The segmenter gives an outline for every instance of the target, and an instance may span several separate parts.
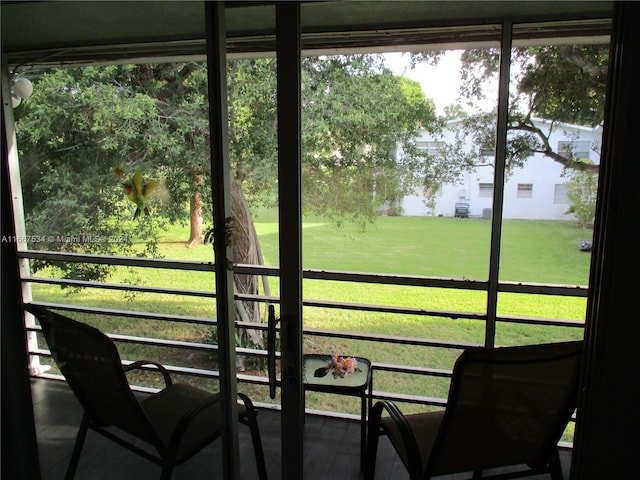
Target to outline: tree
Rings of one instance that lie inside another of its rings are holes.
[[[154,136],[153,103],[146,97],[134,95],[118,86],[124,69],[109,67],[50,71],[39,78],[33,96],[16,111],[27,229],[31,237],[40,240],[29,247],[45,250],[127,255],[143,254],[151,256],[157,254],[154,231],[159,225],[160,218],[147,218],[143,221],[133,221],[133,211],[113,170],[125,157],[136,162],[149,154],[149,138]],[[79,263],[55,262],[54,266],[61,270],[64,277],[86,280],[103,280],[109,273],[109,266]],[[135,251],[133,245],[134,236],[146,241],[143,252]],[[36,260],[32,265],[37,270],[48,263]],[[138,128],[144,130],[149,137],[137,135]]]
[[[452,104],[444,107],[444,116],[445,120],[451,120],[462,119],[468,117],[468,113],[461,104]]]
[[[562,128],[561,122],[594,126],[600,124],[604,116],[604,104],[606,85],[608,57],[608,45],[561,45],[557,46],[515,48],[512,52],[511,63],[512,77],[511,81],[508,124],[507,171],[519,167],[533,153],[541,153],[570,169],[596,171],[598,166],[573,157],[571,152],[555,150],[548,140],[553,129]],[[471,106],[483,97],[488,80],[495,79],[498,70],[499,54],[493,49],[465,51],[462,56],[462,95]],[[495,143],[495,115],[491,113],[479,113],[469,117],[465,124],[468,133],[474,136],[478,149],[485,149]],[[534,115],[552,121],[550,130],[544,130],[533,122]]]
[[[376,207],[401,197],[419,178],[421,156],[415,149],[403,156],[400,163],[396,162],[395,152],[398,142],[409,144],[421,126],[430,127],[435,121],[433,104],[425,98],[418,84],[394,76],[384,65],[380,56],[356,55],[329,57],[307,57],[302,61],[303,203],[304,211],[331,218],[339,224],[345,221],[358,222],[362,228],[376,216]],[[275,62],[272,58],[232,62],[229,67],[228,86],[230,105],[229,139],[232,170],[232,209],[236,227],[233,258],[240,263],[262,263],[262,256],[253,225],[250,205],[277,205],[277,166],[276,91]],[[247,293],[258,293],[257,277],[245,275],[236,277],[237,286]],[[258,317],[258,303],[244,302],[242,319]],[[263,282],[266,292],[269,283]]]
[[[425,98],[419,84],[405,78],[395,76],[385,67],[381,56],[369,55],[356,55],[347,57],[311,57],[303,61],[303,189],[305,210],[333,218],[339,224],[346,219],[357,223],[363,228],[375,217],[377,208],[386,203],[392,206],[415,186],[423,175],[424,155],[415,148],[414,140],[420,128],[434,129],[438,126],[432,101]]]
[[[173,63],[135,65],[126,85],[140,94],[152,98],[156,111],[157,130],[152,160],[156,168],[162,170],[170,198],[165,210],[171,221],[185,221],[184,212],[185,203],[189,205],[189,213],[190,235],[187,241],[188,246],[201,242],[203,238],[203,209],[212,204],[207,177],[209,173],[209,159],[208,155],[209,135],[207,89],[207,70],[203,63],[189,62],[177,64]]]
[[[212,199],[208,191],[210,171],[206,76],[206,65],[192,62],[176,64],[140,65],[58,69],[43,74],[36,84],[36,92],[17,119],[23,167],[32,164],[34,169],[25,168],[26,199],[30,203],[30,232],[43,218],[50,218],[55,208],[51,197],[59,194],[72,209],[81,203],[87,211],[101,214],[82,218],[82,225],[92,229],[109,225],[116,230],[124,211],[135,208],[129,204],[113,169],[120,168],[130,176],[137,167],[165,183],[168,201],[156,205],[169,220],[184,219],[185,203],[189,204],[191,231],[189,243],[201,240],[202,212]],[[380,56],[359,55],[350,57],[311,57],[303,61],[303,163],[306,211],[326,214],[339,223],[345,219],[357,220],[363,226],[374,218],[377,206],[397,199],[420,179],[422,157],[410,144],[419,127],[428,127],[436,121],[432,102],[425,99],[417,84],[395,77],[384,65]],[[235,222],[234,262],[241,263],[263,263],[249,205],[275,205],[277,180],[275,59],[232,60],[228,65],[229,139],[232,174],[232,210]],[[258,304],[237,302],[238,320],[259,322]],[[257,293],[257,277],[236,275],[235,286],[239,293]],[[159,216],[154,215],[132,225],[137,229],[148,226],[150,235]],[[74,231],[66,216],[60,218],[59,231]],[[405,145],[403,156],[396,163],[394,152],[398,142]],[[67,168],[75,175],[65,181],[64,189],[59,183]]]
[[[567,187],[567,196],[570,202],[570,207],[567,213],[571,213],[577,218],[577,226],[582,230],[584,235],[584,230],[593,224],[595,214],[598,180],[598,174],[589,170],[578,170],[574,169],[566,172],[568,178]]]
[[[524,164],[533,153],[541,153],[559,163],[568,171],[584,171],[597,172],[598,165],[578,159],[569,148],[558,152],[549,141],[550,135],[565,123],[596,126],[603,120],[608,58],[608,45],[558,45],[554,46],[513,48],[511,56],[511,79],[508,117],[505,171],[506,175]],[[444,119],[451,120],[455,114],[461,123],[454,142],[443,146],[439,155],[432,156],[427,163],[424,185],[425,197],[434,196],[440,183],[456,183],[465,172],[470,172],[478,166],[487,164],[487,152],[494,151],[496,136],[496,111],[481,111],[477,106],[496,84],[499,65],[499,51],[495,49],[469,49],[462,53],[461,88],[460,95],[473,113],[467,114],[462,105],[447,107]],[[413,62],[424,61],[437,64],[442,52],[413,54]],[[551,121],[550,127],[544,128],[534,121],[536,116]],[[593,150],[598,150],[600,145],[592,145]]]

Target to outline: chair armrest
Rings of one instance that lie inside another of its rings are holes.
[[[162,364],[153,361],[141,360],[123,366],[125,373],[135,369],[142,369],[146,366],[152,366],[156,368],[163,376],[166,386],[172,386],[172,380],[168,371]]]
[[[424,474],[418,446],[413,430],[405,417],[394,402],[390,401],[379,401],[374,405],[370,414],[371,427],[370,435],[378,435],[381,424],[381,419],[383,411],[387,411],[391,419],[398,429],[403,440],[408,462],[407,468],[411,478],[420,478]]]
[[[237,395],[244,405],[246,410],[245,418],[241,420],[246,420],[246,416],[248,415],[252,415],[256,417],[258,412],[257,411],[254,406],[253,403],[249,397],[243,393],[237,392]],[[247,423],[246,421],[243,423]]]

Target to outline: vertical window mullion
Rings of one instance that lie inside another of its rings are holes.
[[[233,480],[240,478],[239,444],[235,340],[235,319],[233,273],[228,267],[233,261],[232,245],[226,240],[231,233],[227,219],[232,218],[231,203],[230,168],[228,149],[226,70],[226,34],[224,8],[224,2],[206,2],[207,38],[207,58],[210,137],[211,187],[213,199],[214,240],[216,289],[216,311],[218,338],[218,367],[220,376],[223,470],[224,479]]]
[[[507,134],[509,98],[510,64],[512,37],[512,24],[511,20],[505,20],[502,25],[498,99],[498,107],[496,131],[496,152],[494,174],[493,205],[490,251],[487,302],[487,319],[485,327],[485,346],[491,348],[495,346],[496,321],[497,311],[500,253],[500,247],[502,228]]]

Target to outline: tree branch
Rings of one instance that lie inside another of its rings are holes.
[[[541,142],[544,147],[540,150],[534,150],[533,153],[542,153],[567,168],[582,171],[599,171],[599,166],[568,158],[554,151],[550,143],[549,138],[542,130],[534,125],[530,118],[527,114],[526,121],[516,120],[508,125],[508,130],[515,130],[528,132],[534,134]]]

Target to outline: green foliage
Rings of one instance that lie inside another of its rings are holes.
[[[594,220],[597,196],[598,178],[598,174],[592,171],[570,170],[565,173],[568,178],[567,187],[567,196],[570,202],[570,207],[567,213],[571,213],[576,217],[578,228],[583,230],[591,226]]]
[[[305,57],[302,64],[302,137],[304,206],[305,211],[324,215],[338,222],[353,221],[363,228],[375,218],[377,205],[400,198],[416,181],[421,159],[418,154],[407,155],[399,166],[394,160],[397,142],[408,142],[420,126],[430,128],[435,120],[433,103],[425,98],[418,83],[394,76],[383,64],[382,57],[373,55]],[[275,59],[256,59],[229,62],[228,87],[230,111],[229,138],[232,169],[235,180],[242,184],[246,198],[252,206],[275,206],[277,201],[277,188],[276,71]]]
[[[534,152],[542,153],[568,168],[597,170],[597,166],[576,162],[555,150],[548,140],[552,130],[544,131],[535,125],[531,117],[536,116],[552,121],[594,126],[600,124],[604,116],[604,105],[608,59],[608,44],[587,45],[562,45],[513,48],[511,56],[511,73],[507,149],[507,170],[519,167]],[[499,63],[499,51],[495,49],[472,49],[462,53],[461,93],[471,107],[486,97],[487,86],[496,85]],[[472,136],[479,151],[495,145],[495,112],[472,114],[465,122],[465,135]],[[467,158],[458,163],[474,163]],[[477,157],[477,152],[471,152],[471,157]]]
[[[475,105],[475,101],[486,98],[485,87],[485,82],[495,78],[499,71],[499,62],[500,60],[499,49],[493,48],[487,49],[471,49],[463,51],[461,58],[462,63],[460,92],[462,97],[466,98],[471,106]]]
[[[17,131],[20,154],[26,226],[30,236],[40,240],[28,246],[35,249],[111,255],[156,255],[157,249],[153,231],[161,226],[158,219],[147,219],[143,222],[131,222],[133,211],[113,170],[125,158],[132,162],[143,160],[147,156],[154,125],[154,106],[148,97],[135,94],[119,86],[123,76],[129,73],[129,67],[90,68],[82,69],[58,69],[42,74],[32,97],[21,107],[17,120]],[[57,262],[52,265],[60,270],[63,277],[85,280],[104,280],[111,269],[106,265]],[[51,263],[38,260],[32,264],[36,271]],[[134,248],[134,241],[145,241],[143,248]]]
[[[53,69],[38,77],[33,95],[16,112],[28,230],[62,238],[83,236],[112,237],[125,231],[148,241],[144,254],[152,254],[159,213],[172,220],[186,221],[185,206],[195,193],[202,194],[205,211],[211,208],[208,153],[209,135],[206,65],[199,62]],[[417,83],[392,75],[378,55],[305,57],[302,71],[304,212],[326,215],[340,225],[352,221],[362,230],[374,220],[378,208],[386,202],[392,213],[402,195],[419,185],[433,194],[440,183],[453,181],[482,161],[480,151],[493,147],[495,119],[492,113],[468,116],[463,134],[474,139],[478,152],[462,152],[458,145],[449,146],[439,155],[427,156],[411,145],[418,128],[439,129],[432,102],[425,98]],[[517,48],[513,50],[515,97],[511,103],[508,169],[521,165],[533,150],[553,154],[540,131],[531,130],[531,113],[555,120],[594,124],[601,120],[608,50],[604,45]],[[274,206],[277,202],[275,59],[242,59],[228,62],[229,126],[230,157],[234,178],[243,188],[244,195],[252,205]],[[156,204],[154,218],[132,225],[126,224],[131,208],[112,169],[122,167],[128,174],[141,167],[149,176],[162,181],[169,196]],[[484,96],[484,80],[496,76],[499,52],[490,49],[464,52],[463,92],[472,103]],[[78,243],[42,242],[37,248],[117,254],[131,253],[128,242]],[[93,267],[85,272],[67,272],[79,278],[104,278],[108,267]],[[413,61],[437,62],[440,52],[413,56]],[[464,114],[462,105],[448,109],[448,116]]]
[[[445,107],[444,110],[444,119],[447,120],[463,119],[469,116],[468,112],[465,109],[461,104],[453,104]]]
[[[519,91],[530,98],[531,110],[541,117],[574,124],[595,126],[601,123],[604,116],[604,103],[607,77],[608,57],[608,45],[562,45],[558,46],[534,47],[514,50],[514,56],[518,65],[522,65],[522,73],[518,86]]]
[[[326,216],[340,222],[347,218],[363,228],[375,218],[377,208],[385,203],[394,204],[416,185],[422,174],[423,156],[411,145],[419,128],[433,129],[436,125],[433,101],[426,99],[417,83],[394,75],[385,67],[381,56],[369,55],[356,55],[347,57],[309,57],[303,64],[303,119],[303,186],[305,211]],[[398,143],[404,152],[400,158],[396,157]]]
[[[130,242],[47,242],[37,248],[119,255],[154,254],[154,244],[161,218],[186,222],[185,207],[196,194],[202,195],[204,211],[211,211],[207,71],[204,63],[175,63],[51,69],[35,81],[34,95],[17,111],[17,129],[28,231],[46,233],[54,238],[88,236],[111,238],[123,233],[143,238],[149,246],[134,253]],[[424,157],[409,145],[419,127],[431,128],[435,123],[433,102],[425,99],[417,83],[394,76],[383,64],[382,57],[373,55],[306,58],[303,63],[303,136],[304,210],[324,214],[337,222],[354,221],[362,229],[375,218],[376,208],[386,202],[394,205],[422,176]],[[276,63],[274,59],[231,60],[228,64],[229,126],[229,150],[233,176],[251,205],[272,206],[277,204]],[[113,173],[120,170],[127,179],[138,168],[148,177],[161,182],[163,193],[152,206],[153,215],[135,224],[127,223],[135,208],[126,198],[121,179]],[[103,279],[109,271],[109,266],[93,266],[84,271],[69,271],[64,274],[85,279]],[[395,152],[398,142],[406,147],[400,161],[396,163]]]
[[[227,78],[229,105],[229,149],[232,173],[235,180],[242,185],[245,196],[250,205],[277,206],[277,132],[276,65],[275,59],[261,59],[235,60],[228,63]]]

